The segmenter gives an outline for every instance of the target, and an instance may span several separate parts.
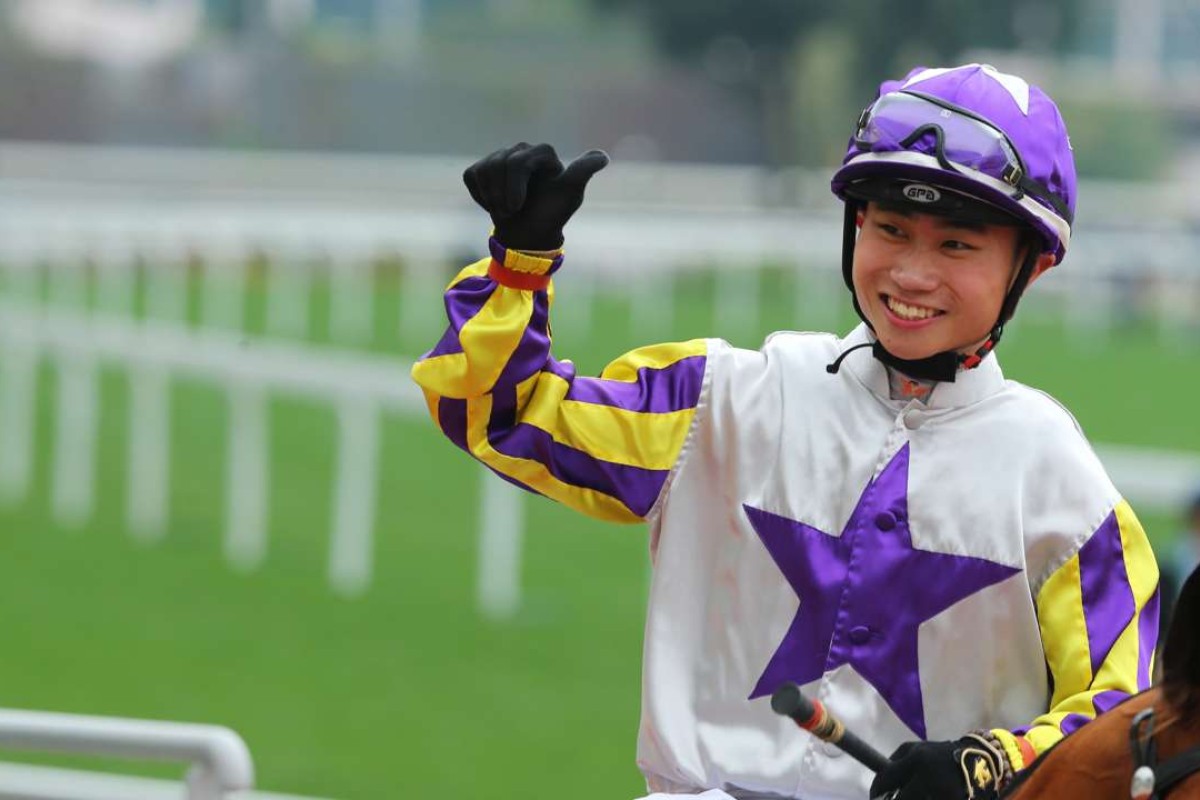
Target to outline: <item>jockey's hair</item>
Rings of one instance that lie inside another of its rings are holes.
[[[1194,718],[1200,711],[1200,567],[1197,567],[1185,582],[1180,592],[1163,650],[1163,692],[1169,704],[1185,718]]]

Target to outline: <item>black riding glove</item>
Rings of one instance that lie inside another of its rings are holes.
[[[463,179],[472,197],[492,218],[495,238],[508,249],[546,252],[560,248],[563,243],[563,227],[582,204],[586,184],[594,174],[609,163],[609,157],[603,151],[591,150],[581,155],[564,168],[554,149],[548,144],[531,145],[520,143],[515,146],[497,151],[476,162],[464,172]]]
[[[878,773],[870,789],[870,797],[894,800],[994,800],[1010,772],[1006,755],[980,735],[972,734],[955,741],[925,742],[910,742],[902,745],[890,756],[890,765]]]

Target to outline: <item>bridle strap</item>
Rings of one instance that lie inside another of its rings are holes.
[[[1153,772],[1153,792],[1150,796],[1150,800],[1163,800],[1174,787],[1189,777],[1200,772],[1200,746],[1195,746],[1160,763],[1157,758],[1157,752],[1154,740],[1154,709],[1148,708],[1135,715],[1130,726],[1130,740],[1135,770],[1146,766]]]
[[[1200,773],[1200,745],[1176,755],[1165,761],[1153,767],[1156,778],[1157,793],[1160,798],[1165,797],[1172,788],[1194,774]]]

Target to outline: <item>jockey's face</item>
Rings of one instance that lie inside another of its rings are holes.
[[[899,358],[916,360],[949,350],[972,354],[988,338],[1024,253],[1019,251],[1020,231],[1018,227],[959,221],[946,217],[881,206],[872,201],[859,216],[860,231],[854,253],[853,278],[859,304],[885,348]],[[1054,262],[1052,254],[1041,255],[1029,283]]]

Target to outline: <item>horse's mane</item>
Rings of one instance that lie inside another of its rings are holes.
[[[1196,568],[1184,584],[1179,595],[1164,646],[1162,658],[1163,673],[1162,684],[1167,701],[1185,718],[1194,718],[1200,711],[1200,568]]]

